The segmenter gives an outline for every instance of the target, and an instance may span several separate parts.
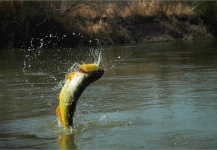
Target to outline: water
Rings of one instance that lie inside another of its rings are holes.
[[[0,149],[10,148],[33,149],[37,148],[50,149],[137,149],[155,148],[157,149],[174,148],[182,149],[191,148],[217,148],[217,45],[216,41],[210,40],[204,40],[202,41],[193,41],[143,44],[136,45],[108,46],[104,47],[103,54],[104,66],[107,70],[103,77],[85,90],[79,101],[76,113],[74,130],[70,133],[64,130],[59,126],[55,112],[58,102],[57,97],[65,75],[75,62],[85,62],[92,61],[89,50],[91,48],[38,50],[4,50],[0,51],[0,139]],[[123,60],[121,59],[129,54],[131,54]]]

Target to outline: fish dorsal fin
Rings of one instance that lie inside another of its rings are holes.
[[[83,64],[79,66],[80,69],[87,73],[89,73],[95,70],[100,69],[98,68],[100,67],[95,64]]]
[[[60,110],[60,106],[58,105],[56,109],[56,113],[58,117],[58,119],[63,126],[64,126],[64,124],[62,118],[61,111]]]
[[[67,79],[71,80],[75,73],[76,72],[71,72],[66,76],[66,80]]]

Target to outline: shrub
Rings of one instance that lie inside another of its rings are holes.
[[[195,10],[196,14],[200,17],[202,18],[204,24],[208,26],[209,29],[216,38],[217,36],[217,1],[202,1],[198,2],[194,2],[193,4],[197,6]]]

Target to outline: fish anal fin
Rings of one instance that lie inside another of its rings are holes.
[[[70,79],[71,80],[73,76],[75,73],[76,72],[73,72],[69,73],[66,77],[66,79]]]
[[[58,117],[58,119],[63,126],[64,126],[63,119],[62,121],[62,116],[60,110],[60,106],[58,105],[56,109],[56,113]]]

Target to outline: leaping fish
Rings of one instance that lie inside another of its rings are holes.
[[[101,57],[100,55],[96,63],[90,64],[83,64],[79,65],[79,69],[77,71],[69,73],[66,77],[65,83],[61,90],[59,94],[59,104],[56,109],[56,111],[58,118],[59,122],[61,123],[64,128],[69,128],[73,126],[73,121],[74,113],[76,109],[76,105],[78,101],[78,100],[82,93],[86,88],[89,85],[95,81],[101,78],[104,73],[104,71],[99,65]]]

